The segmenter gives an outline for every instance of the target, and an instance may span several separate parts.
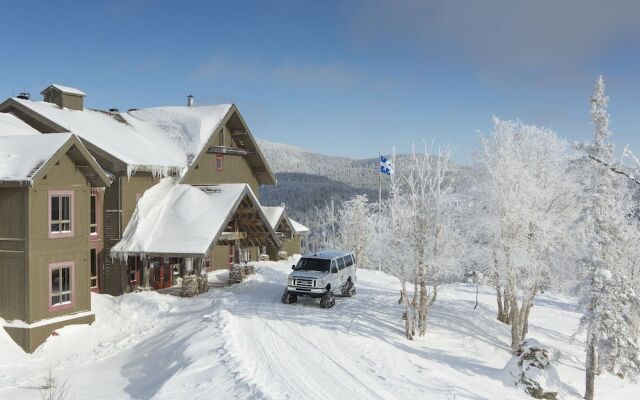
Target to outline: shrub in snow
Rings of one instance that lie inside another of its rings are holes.
[[[520,348],[506,366],[505,369],[509,376],[510,382],[524,389],[526,393],[537,399],[557,399],[560,381],[559,376],[555,368],[551,363],[552,359],[551,352],[534,339],[529,338],[523,341]]]
[[[192,297],[198,295],[200,291],[199,286],[198,278],[194,274],[189,276],[185,276],[182,281],[181,296],[184,297]]]
[[[67,381],[60,383],[53,375],[50,368],[48,376],[45,378],[45,382],[40,389],[40,396],[42,400],[67,400],[71,398],[69,394],[69,390]]]

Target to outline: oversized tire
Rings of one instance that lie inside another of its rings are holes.
[[[287,304],[291,304],[297,302],[297,294],[291,292],[286,289],[285,290],[281,298],[282,303]]]
[[[352,297],[356,293],[354,284],[351,280],[350,277],[347,282],[343,287],[341,291],[343,297]]]
[[[320,303],[320,307],[323,308],[332,308],[335,304],[335,298],[333,294],[330,290],[327,290],[323,296],[321,298]]]

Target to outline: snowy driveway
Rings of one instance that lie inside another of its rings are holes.
[[[280,304],[280,298],[290,267],[290,263],[262,263],[257,274],[244,283],[227,288],[216,289],[196,298],[186,299],[150,292],[120,296],[94,295],[92,299],[97,321],[91,326],[73,326],[62,329],[33,355],[25,355],[0,331],[0,399],[40,399],[38,389],[50,366],[60,381],[68,380],[70,391],[76,399],[223,399],[240,398],[263,399],[398,399],[409,398],[448,399],[510,399],[527,397],[502,382],[503,368],[510,356],[508,327],[495,321],[494,298],[490,291],[480,294],[481,306],[474,310],[474,288],[462,285],[444,287],[429,317],[431,327],[426,339],[410,342],[403,338],[397,283],[391,278],[376,271],[359,271],[358,294],[352,298],[338,298],[334,309],[320,309],[316,300],[303,299],[292,305]],[[578,318],[571,303],[561,299],[543,296],[532,312],[532,333],[547,345],[562,349],[559,369],[564,385],[563,398],[580,398],[582,350],[579,342],[568,343]],[[609,393],[621,399],[637,390],[639,386],[616,385],[615,378],[604,378],[599,382],[605,399]],[[561,322],[555,330],[536,325],[537,314]]]

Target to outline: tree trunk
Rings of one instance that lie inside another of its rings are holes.
[[[437,298],[438,290],[438,285],[433,285],[433,291],[431,299],[429,301],[428,306],[429,308],[433,305]]]
[[[525,311],[523,319],[522,338],[525,339],[528,332],[528,322],[530,311],[530,310],[533,306],[533,301],[531,301],[528,305]]]
[[[596,362],[597,362],[596,355],[595,347],[591,339],[587,347],[587,351],[585,363],[586,375],[586,379],[585,392],[584,399],[589,400],[594,400],[594,386],[595,382]]]
[[[426,276],[424,269],[424,266],[421,266],[419,280],[420,290],[419,305],[418,314],[419,336],[424,336],[426,333],[426,326],[428,299]]]
[[[512,352],[516,353],[520,349],[522,333],[522,327],[519,322],[521,319],[521,313],[519,308],[517,304],[517,300],[513,294],[510,294],[510,310],[511,332],[511,346]]]
[[[502,296],[504,304],[503,307],[504,320],[503,322],[508,325],[510,325],[512,320],[511,315],[512,302],[505,288]]]
[[[496,290],[496,296],[498,309],[497,320],[501,322],[505,322],[506,316],[505,318],[503,303],[502,292],[500,287],[498,286]]]
[[[401,298],[401,302],[405,305],[405,335],[409,340],[413,340],[415,331],[413,325],[414,320],[413,311],[411,305],[409,301],[405,282],[402,282]]]

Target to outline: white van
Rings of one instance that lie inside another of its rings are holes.
[[[288,285],[282,296],[282,302],[288,304],[296,302],[298,296],[305,296],[321,299],[320,304],[321,308],[332,308],[335,304],[335,295],[350,297],[356,294],[355,282],[357,278],[355,260],[353,253],[336,250],[324,250],[303,256],[296,265],[292,266],[293,271],[288,278]]]

